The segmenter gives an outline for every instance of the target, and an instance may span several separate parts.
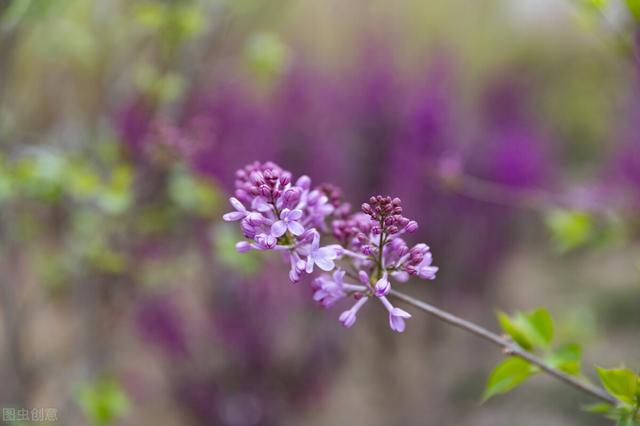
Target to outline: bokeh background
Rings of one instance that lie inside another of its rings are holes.
[[[479,405],[485,379],[502,356],[492,346],[416,312],[403,336],[389,331],[384,314],[368,308],[352,330],[343,329],[337,320],[341,307],[324,311],[313,305],[307,285],[292,286],[278,256],[238,255],[233,249],[240,232],[222,221],[236,168],[255,160],[274,160],[290,171],[339,185],[355,206],[376,192],[402,196],[406,215],[421,222],[419,239],[429,242],[441,272],[435,282],[408,282],[402,290],[497,330],[494,312],[547,306],[554,315],[558,342],[578,341],[584,346],[585,374],[593,378],[592,365],[640,365],[640,309],[638,215],[640,204],[640,36],[636,30],[640,9],[634,1],[570,0],[365,0],[0,0],[0,406],[18,408],[55,407],[59,425],[569,425],[603,425],[607,422],[579,410],[589,399],[550,379],[538,376],[514,392]]]

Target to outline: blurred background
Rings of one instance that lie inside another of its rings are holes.
[[[419,240],[429,242],[441,272],[435,282],[408,282],[401,289],[497,331],[494,312],[547,306],[556,318],[556,340],[584,344],[585,373],[593,378],[592,364],[640,366],[639,205],[640,201],[640,26],[640,4],[632,0],[322,1],[289,0],[0,0],[0,402],[6,424],[29,424],[18,410],[49,409],[51,424],[70,425],[603,425],[607,422],[579,411],[588,398],[546,377],[537,377],[513,393],[479,405],[486,377],[502,356],[493,346],[414,311],[404,335],[393,334],[377,309],[365,309],[354,329],[344,330],[337,320],[342,306],[325,311],[313,305],[307,285],[292,286],[278,256],[235,253],[239,231],[221,221],[237,168],[255,160],[273,160],[292,172],[339,185],[356,207],[373,193],[402,196],[406,215],[420,222]]]

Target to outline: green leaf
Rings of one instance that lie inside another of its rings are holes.
[[[559,369],[564,372],[571,375],[579,375],[581,370],[581,349],[579,345],[575,344],[568,344],[555,351],[546,357],[546,361],[553,367]]]
[[[589,213],[581,211],[561,210],[554,210],[547,215],[545,222],[551,233],[559,250],[565,252],[586,244],[590,239],[593,233],[593,218]]]
[[[526,318],[528,325],[533,333],[534,339],[538,341],[542,346],[550,344],[553,336],[553,319],[548,310],[544,308],[540,308],[526,315]]]
[[[184,210],[194,212],[203,216],[212,216],[217,213],[220,206],[220,197],[215,187],[205,180],[191,174],[188,171],[177,167],[171,175],[168,191],[172,201]]]
[[[583,407],[583,410],[590,413],[597,414],[608,414],[614,410],[616,408],[612,405],[607,403],[593,403],[595,404],[590,404]]]
[[[527,350],[532,350],[533,346],[526,332],[507,315],[502,312],[498,312],[497,317],[502,328],[504,332],[510,336],[515,342],[523,348]]]
[[[625,1],[627,8],[633,17],[638,21],[640,21],[640,0],[625,0]]]
[[[496,395],[505,393],[513,389],[532,375],[537,372],[537,368],[526,361],[516,357],[511,357],[498,364],[492,372],[488,380],[483,397],[483,402]]]
[[[252,36],[247,43],[244,53],[248,67],[257,77],[268,81],[285,70],[290,60],[290,54],[289,49],[283,42],[278,35],[271,33],[259,33]]]
[[[635,405],[638,391],[638,377],[634,372],[626,368],[606,369],[597,367],[596,368],[602,383],[608,393],[622,401],[631,405]]]
[[[535,347],[548,348],[551,342],[553,335],[553,320],[550,313],[546,309],[542,308],[528,313],[516,313],[512,318],[501,312],[497,314],[502,329],[519,345],[526,350],[531,350]]]
[[[118,382],[112,379],[105,378],[94,383],[85,385],[79,388],[76,395],[77,400],[82,409],[93,425],[108,425],[113,423],[124,414],[129,408],[129,401],[126,394]]]
[[[260,259],[259,254],[254,251],[240,254],[236,251],[235,246],[238,241],[242,239],[242,236],[235,227],[231,226],[227,223],[216,226],[215,231],[215,243],[214,247],[216,256],[221,263],[226,266],[241,274],[250,276],[259,271],[260,263]]]

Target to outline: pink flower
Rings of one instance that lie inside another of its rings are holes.
[[[328,275],[323,275],[314,280],[313,287],[315,290],[313,296],[314,301],[319,302],[324,307],[330,307],[337,301],[346,296],[346,294],[343,288],[344,284],[343,279],[344,279],[345,271],[337,269],[333,274],[333,280],[329,279]]]
[[[279,237],[285,234],[288,229],[293,235],[298,236],[304,233],[305,229],[299,221],[303,217],[303,213],[300,209],[292,210],[286,208],[281,211],[280,220],[274,222],[271,228],[272,236]]]
[[[224,214],[223,216],[223,220],[228,221],[237,221],[242,219],[246,217],[249,213],[249,212],[239,200],[233,196],[229,200],[231,204],[235,209],[236,211]]]
[[[435,279],[436,274],[439,269],[438,267],[432,266],[432,256],[431,252],[427,252],[424,256],[423,260],[420,263],[416,268],[418,276],[423,279],[427,279],[431,280]]]
[[[348,310],[341,313],[339,320],[345,327],[349,328],[354,325],[356,320],[357,314],[361,307],[365,304],[369,297],[362,297]]]
[[[382,277],[376,282],[375,287],[375,295],[379,297],[384,296],[385,296],[390,292],[391,286],[389,281],[387,272],[384,272]]]
[[[257,248],[262,250],[266,250],[275,248],[277,244],[276,238],[270,235],[263,233],[255,236],[255,240]]]
[[[388,300],[385,296],[379,298],[389,313],[389,322],[390,328],[394,331],[399,332],[403,332],[405,329],[405,323],[404,319],[411,318],[411,315],[407,312],[399,308],[393,306]]]
[[[307,257],[305,269],[307,273],[312,273],[315,265],[325,271],[331,271],[335,266],[334,260],[338,257],[338,250],[334,245],[322,247],[319,247],[319,235],[316,234],[311,244],[310,252]]]

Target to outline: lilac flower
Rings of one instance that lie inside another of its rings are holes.
[[[404,233],[416,232],[418,223],[405,217],[400,199],[379,195],[371,198],[361,206],[361,212],[350,213],[350,205],[342,201],[341,192],[328,183],[314,188],[306,175],[294,181],[290,173],[271,162],[261,163],[255,162],[236,172],[236,197],[229,200],[237,211],[224,215],[225,220],[239,220],[244,235],[249,241],[238,242],[236,251],[243,252],[254,250],[282,250],[290,264],[289,279],[296,284],[301,280],[303,272],[312,274],[316,266],[324,272],[334,271],[332,275],[323,274],[312,281],[313,299],[327,309],[343,298],[353,297],[357,302],[338,317],[345,327],[350,327],[355,323],[358,312],[368,299],[375,296],[388,310],[391,329],[398,332],[405,331],[405,320],[411,316],[403,310],[392,306],[386,297],[391,291],[392,281],[405,282],[411,275],[424,279],[434,279],[438,268],[432,265],[432,255],[428,245],[421,243],[410,248],[401,237]],[[336,261],[347,264],[350,270],[357,271],[358,284],[344,282],[348,271],[344,267],[336,268]],[[320,245],[322,238],[332,235],[339,244]],[[278,239],[287,233],[287,238]]]
[[[303,214],[302,210],[297,209],[293,210],[286,208],[280,213],[280,220],[274,222],[271,228],[271,232],[273,236],[278,237],[283,236],[288,229],[293,235],[298,236],[304,233],[304,228],[299,221],[302,218]]]
[[[344,282],[344,279],[346,272],[340,269],[336,269],[331,278],[328,275],[324,274],[313,281],[312,287],[314,291],[313,299],[324,307],[329,307],[339,300],[347,296],[348,293],[362,294],[366,292],[369,287]]]
[[[319,244],[319,236],[313,239],[309,253],[307,257],[305,271],[312,274],[315,264],[321,269],[325,271],[329,271],[333,269],[335,265],[334,261],[338,256],[336,247],[332,246],[320,247]]]
[[[366,302],[368,299],[368,297],[361,297],[349,310],[343,311],[339,317],[339,321],[346,327],[349,328],[354,325],[358,312]]]
[[[263,233],[262,234],[258,234],[255,238],[256,245],[259,249],[263,250],[267,250],[272,249],[277,245],[277,241],[274,236]]]
[[[389,322],[390,328],[394,331],[399,332],[403,332],[405,329],[405,323],[404,319],[407,319],[411,317],[409,313],[399,308],[393,306],[388,300],[385,296],[379,298],[389,313]]]
[[[236,211],[224,214],[222,218],[226,221],[237,221],[242,219],[246,217],[249,213],[242,203],[235,197],[231,197],[229,200],[231,204],[235,209]]]
[[[385,296],[390,292],[391,286],[389,281],[387,272],[385,272],[381,278],[376,282],[375,287],[375,295],[379,297],[384,296]]]
[[[292,283],[296,283],[300,281],[302,273],[305,268],[305,263],[299,256],[295,251],[289,252],[289,259],[291,267],[289,274],[289,278]]]
[[[315,290],[313,296],[313,300],[320,303],[324,307],[330,307],[337,301],[345,297],[346,294],[343,288],[344,283],[343,280],[345,273],[345,271],[337,269],[333,274],[333,279],[331,280],[327,275],[323,275],[315,279],[313,283],[313,287]]]

